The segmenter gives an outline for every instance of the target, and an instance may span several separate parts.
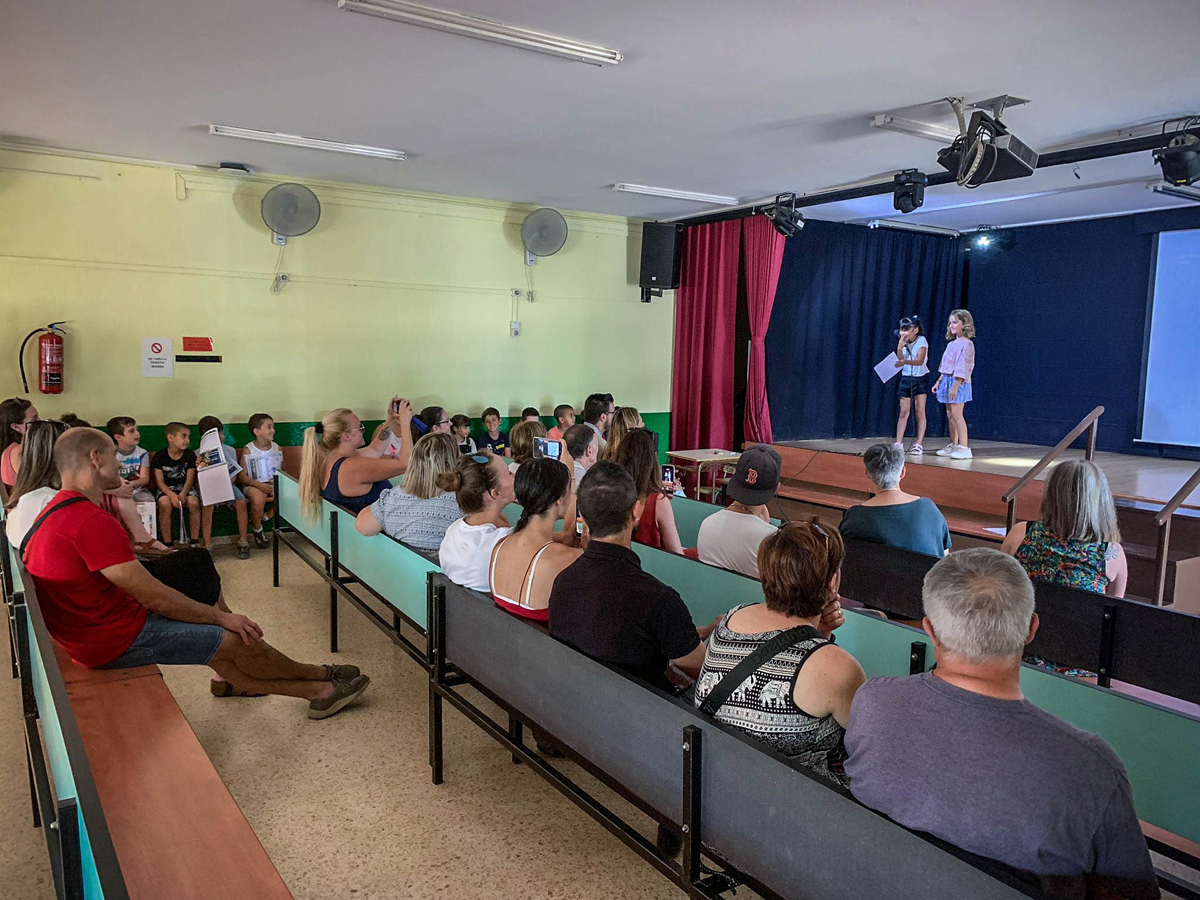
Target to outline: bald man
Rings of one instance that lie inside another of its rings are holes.
[[[259,626],[245,616],[230,612],[209,584],[169,586],[156,578],[136,559],[120,523],[99,505],[105,491],[121,486],[115,445],[108,435],[90,428],[71,428],[58,439],[54,453],[63,486],[29,531],[20,551],[34,583],[49,633],[80,663],[91,668],[118,668],[149,665],[207,665],[242,694],[279,694],[309,700],[309,718],[329,718],[363,694],[370,681],[353,666],[308,665],[295,662],[268,645]]]

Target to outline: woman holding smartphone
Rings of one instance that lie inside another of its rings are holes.
[[[664,484],[663,471],[658,462],[658,435],[644,428],[629,430],[621,443],[616,462],[630,474],[637,488],[639,498],[645,502],[643,515],[632,537],[635,542],[682,555],[684,550],[678,533],[671,501],[672,497],[671,488]]]
[[[926,417],[926,400],[929,389],[928,382],[929,368],[927,362],[929,345],[922,333],[924,327],[916,315],[902,318],[897,333],[899,340],[895,353],[895,366],[901,369],[898,389],[900,406],[896,432],[896,446],[903,448],[910,411],[915,408],[916,418],[916,439],[908,452],[912,455],[922,455],[927,422]]]

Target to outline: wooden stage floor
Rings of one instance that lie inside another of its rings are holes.
[[[1195,461],[1164,459],[1098,451],[1094,458],[1107,477],[1114,495],[1135,500],[1158,504],[1166,503],[1186,481],[1198,465]],[[906,456],[907,464],[941,466],[968,471],[1019,477],[1039,461],[1049,448],[1043,446],[1001,442],[973,441],[971,446],[974,456],[972,460],[953,460],[935,455],[943,444],[944,438],[927,442],[927,452],[921,456]],[[777,442],[782,446],[860,455],[872,445],[892,438]],[[1068,449],[1059,459],[1083,459],[1083,449]],[[1186,501],[1188,507],[1200,509],[1200,487]],[[1044,479],[1048,471],[1039,476]]]

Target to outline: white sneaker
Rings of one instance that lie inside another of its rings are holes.
[[[937,452],[936,455],[943,457],[949,457],[958,449],[956,444],[950,443]]]
[[[969,447],[959,446],[950,454],[950,458],[955,460],[972,459],[973,455]]]
[[[914,444],[908,451],[909,455],[919,456],[924,454],[924,450],[922,445],[918,444]]]

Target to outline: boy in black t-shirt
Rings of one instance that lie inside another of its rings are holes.
[[[191,546],[199,543],[201,520],[199,498],[195,485],[197,460],[194,452],[189,449],[191,431],[185,423],[172,422],[167,425],[165,430],[168,446],[154,454],[151,460],[151,470],[158,506],[158,519],[163,542],[169,547],[173,547],[172,511],[178,508],[181,518],[181,529],[184,504],[187,506]]]
[[[490,448],[495,455],[511,458],[511,449],[508,435],[500,431],[500,425],[501,419],[499,411],[492,406],[483,411],[482,418],[486,431],[485,435],[479,440],[479,446]]]

